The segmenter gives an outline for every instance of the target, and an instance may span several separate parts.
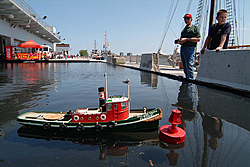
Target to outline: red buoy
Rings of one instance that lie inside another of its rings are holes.
[[[173,109],[170,117],[168,121],[173,124],[171,125],[165,125],[160,128],[160,132],[159,137],[161,141],[172,144],[179,144],[184,142],[185,140],[186,132],[182,129],[176,126],[177,124],[181,124],[181,112],[179,110],[175,109],[174,111]]]

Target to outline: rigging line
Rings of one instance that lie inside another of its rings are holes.
[[[217,149],[219,150],[219,154],[216,161],[217,166],[220,166],[219,163],[223,156],[224,155],[220,156],[222,152],[223,153],[226,152],[227,146],[227,145],[223,143],[226,143],[227,139],[225,136],[225,134],[229,133],[224,131],[228,130],[226,131],[228,131],[229,127],[228,129],[229,124],[226,124],[226,121],[222,120],[220,121],[222,121],[223,129],[223,131],[222,129],[224,135],[221,139],[219,145],[221,146]],[[233,132],[233,129],[232,130]],[[223,161],[222,162],[223,164]]]
[[[218,11],[218,0],[217,3],[215,1],[215,10],[213,11]],[[216,21],[216,16],[218,15],[214,14],[213,22],[215,23]],[[213,23],[212,22],[212,24],[213,24]]]
[[[192,0],[189,0],[186,10],[186,13],[188,13],[190,9],[192,2]],[[180,34],[183,28],[185,23],[183,22],[182,21],[181,27],[179,33]]]
[[[165,101],[166,103],[165,104],[166,110],[168,107],[166,106],[171,106],[170,102],[169,104],[169,99],[166,89],[166,87],[163,82],[163,78],[161,76],[161,83],[163,87],[164,92],[163,90],[164,103]],[[171,114],[171,113],[170,111],[169,114],[169,118]],[[169,111],[168,109],[167,111]],[[170,105],[167,105],[168,104]]]
[[[243,29],[242,36],[242,45],[244,45],[244,30],[245,32],[244,28],[244,24],[245,18],[244,20],[245,10],[245,0],[243,0],[243,27],[242,31]]]
[[[169,28],[172,32],[174,34],[175,38],[179,38],[177,36],[171,28],[169,26]]]
[[[181,151],[183,155],[185,163],[185,165],[189,167],[190,166],[187,160],[187,159],[186,155],[188,154],[184,154],[184,149],[181,149]]]
[[[231,163],[228,165],[226,166],[231,166],[234,161],[237,157],[242,149],[243,149],[250,139],[250,134],[249,132],[247,139],[244,141],[236,152],[231,160]]]
[[[187,5],[186,13],[188,13],[190,9],[192,2],[192,0],[189,0],[188,7]]]
[[[195,140],[196,142],[194,143],[197,143],[196,148],[196,155],[195,160],[197,161],[195,161],[197,166],[201,166],[197,163],[201,162],[199,160],[200,157],[198,156],[201,155],[201,150],[198,148],[202,148],[202,142],[200,137],[199,136],[199,132],[202,130],[198,128],[202,126],[198,126],[200,122],[200,124],[202,124],[201,119],[202,119],[200,115],[199,117],[196,115],[193,121],[193,127]],[[195,102],[194,105],[196,104]]]
[[[191,152],[191,155],[190,154],[191,158],[192,158],[193,164],[197,164],[195,162],[197,162],[195,160],[196,159],[196,156],[192,148],[193,148],[192,144],[198,144],[194,142],[193,143],[191,143],[191,135],[189,136],[189,135],[186,135],[186,137],[188,137],[188,141],[190,142],[188,144],[189,145],[190,151]],[[192,122],[193,123],[193,122]],[[196,146],[196,145],[195,145]],[[195,156],[194,155],[195,155]],[[195,166],[195,165],[194,166]]]
[[[206,7],[207,1],[208,0],[203,0],[202,5],[201,11],[202,9],[200,17],[199,25],[198,25],[200,30],[201,30],[201,26],[204,19],[205,19],[206,22],[205,16],[204,18],[204,14],[205,14],[203,9]],[[205,11],[206,11],[206,10],[205,9]],[[204,37],[203,36],[203,38],[204,38]]]
[[[230,147],[228,152],[226,156],[225,154],[223,161],[221,162],[226,162],[225,159],[226,161],[226,157],[228,157],[231,153],[231,152],[234,148],[239,139],[241,135],[241,130],[239,126],[238,129],[238,133],[234,141],[231,145],[231,147]]]
[[[167,30],[167,28],[170,23],[169,24],[170,21],[169,16],[171,15],[174,3],[174,0],[172,0],[171,5],[168,7],[170,7],[169,10],[166,20],[162,35],[161,40],[160,46],[158,50],[160,50],[162,46],[161,42],[162,44],[164,40],[164,34]]]
[[[239,26],[239,30],[238,32],[239,34],[238,35],[240,40],[241,38],[241,34],[240,30],[241,24],[241,18],[242,20],[241,15],[240,2],[239,0],[238,3],[238,8],[237,6],[238,12],[238,17],[239,21],[238,22]]]
[[[200,145],[201,143],[199,141],[198,132],[197,134],[198,129],[197,131],[198,125],[196,124],[196,120],[197,119],[193,120],[193,127],[195,139],[196,142],[194,143],[197,143],[195,149],[196,147],[196,154],[195,158],[196,162],[195,160],[197,166],[199,166],[198,163],[199,162],[198,159],[199,158],[198,155],[200,155],[199,152],[199,148],[201,148]]]
[[[225,149],[223,148],[228,147],[224,144],[222,143],[226,143],[226,137],[225,137],[221,138],[220,140],[220,144],[219,142],[220,147],[217,149],[219,153],[217,156],[216,165],[214,166],[221,166],[219,165],[221,158],[222,160],[223,154],[221,154],[225,152]],[[227,121],[221,120],[222,121],[222,125],[224,126],[226,124],[227,125],[225,122]],[[224,132],[224,128],[227,128],[225,127],[224,127],[223,126],[223,131]],[[223,140],[222,142],[223,138],[225,138],[224,141]],[[224,134],[224,137],[225,135],[225,133],[222,134]],[[223,161],[222,162],[223,164]]]
[[[176,10],[179,2],[179,0],[177,0],[177,2],[173,12],[170,19],[167,29],[165,33],[162,41],[160,46],[159,51],[161,49],[165,38],[168,31],[170,25],[174,16]]]
[[[208,16],[209,11],[208,13],[209,9],[209,2],[210,1],[206,0],[205,5],[206,6],[207,6],[206,10],[205,11],[206,13],[204,18],[203,31],[202,40],[201,45],[201,49],[203,46],[206,38],[205,33],[206,35],[207,25],[208,20],[207,22]],[[209,30],[209,27],[208,28]]]
[[[191,135],[188,135],[187,133],[185,141],[188,141],[188,144],[186,145],[190,146],[186,148],[189,148],[191,153],[190,156],[192,158],[193,164],[196,164],[195,161],[194,154],[194,150],[193,152],[192,147],[193,149],[192,144],[196,144],[194,143],[195,142],[191,143]],[[193,166],[194,166],[195,165],[193,165]]]
[[[215,159],[215,153],[217,152],[213,151],[210,156],[210,161],[209,166],[219,166],[217,165],[212,165],[216,162],[211,160]]]
[[[238,128],[238,135],[237,135],[235,140],[234,141],[231,145],[231,147],[230,147],[228,152],[227,155],[224,156],[223,162],[227,161],[226,160],[226,157],[231,154],[231,152],[233,149],[237,141],[238,141],[241,134],[241,131],[239,127]],[[232,127],[232,131],[233,133],[233,129]],[[230,136],[232,137],[232,135]],[[231,139],[232,139],[233,138],[231,138]]]
[[[201,126],[198,126],[200,122],[201,124],[203,123],[199,120],[202,118],[194,118],[196,119],[192,122],[194,122],[194,127],[193,125],[195,136],[195,137],[197,140],[197,144],[201,144],[200,145],[202,144],[201,138],[199,138],[199,131],[202,130],[198,128]],[[199,152],[200,154],[200,150],[197,150],[198,155],[200,155]],[[195,117],[197,117],[196,115]]]
[[[172,12],[174,1],[175,0],[172,0],[170,6],[169,7],[168,14],[166,18],[165,24],[163,30],[161,38],[161,41],[165,39],[163,39],[164,33],[166,30],[167,26],[169,23],[169,19],[168,15],[169,17]]]
[[[235,131],[234,130],[234,126],[231,128],[229,128],[229,125],[231,125],[225,122],[227,121],[223,120],[222,119],[223,131],[223,135],[228,134],[230,133],[229,131],[230,129],[232,134]],[[227,143],[227,141],[229,146],[232,142],[230,142],[234,139],[232,139],[232,135],[231,134],[231,138],[230,139],[226,137],[223,136],[223,140],[224,138],[223,142],[226,143]],[[223,152],[226,152],[227,148],[228,148],[227,145],[223,144],[222,147],[223,145]],[[221,160],[223,158],[222,156]],[[221,161],[224,162],[224,161],[225,160]],[[230,140],[228,141],[228,139]]]
[[[222,146],[222,141],[220,139],[220,147],[218,149],[219,155],[218,153],[216,164],[215,166],[220,166],[219,163],[220,158],[221,159],[220,157],[224,156],[220,154],[222,153],[222,148],[221,144]]]
[[[161,78],[161,82],[164,89],[165,97],[166,95],[166,100],[168,103],[168,105],[169,103],[171,107],[171,104],[169,102],[169,98],[166,90],[166,86],[164,84],[162,77]]]
[[[234,7],[235,19],[235,23],[236,31],[235,29],[237,41],[237,45],[239,45],[239,39],[238,34],[237,23],[236,10],[236,5],[235,4],[236,4],[235,0],[232,2],[234,2]]]

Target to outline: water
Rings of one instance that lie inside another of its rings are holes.
[[[27,63],[17,63],[15,64],[0,64],[0,166],[7,166],[131,166],[150,166],[150,160],[154,166],[166,166],[170,165],[185,166],[248,166],[249,162],[250,134],[250,99],[236,95],[191,84],[180,82],[152,74],[126,68],[111,66],[100,63]],[[163,118],[160,122],[160,126],[167,124],[172,109],[179,109],[182,113],[182,123],[180,127],[184,128],[187,133],[185,144],[176,149],[171,151],[158,143],[158,131],[138,133],[100,134],[93,134],[77,136],[69,136],[61,134],[51,134],[27,129],[16,122],[17,115],[32,110],[65,111],[69,109],[73,110],[83,107],[98,107],[98,97],[97,88],[105,84],[103,76],[104,72],[108,73],[108,91],[110,95],[116,95],[127,93],[126,85],[121,82],[130,79],[130,95],[132,99],[131,108],[158,107],[163,110]]]

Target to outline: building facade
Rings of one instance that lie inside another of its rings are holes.
[[[70,55],[70,49],[71,51],[70,46],[70,44],[66,44],[62,43],[63,44],[56,44],[56,52],[60,54],[63,54]]]
[[[54,44],[61,42],[60,37],[57,33],[55,27],[49,25],[44,21],[47,16],[41,17],[23,0],[2,0],[0,3],[0,59],[6,59],[6,46],[13,46],[13,52],[17,53],[20,52],[20,48],[17,47],[17,45],[22,43],[31,39],[40,45],[47,45],[51,47],[52,51],[56,51],[56,45]]]

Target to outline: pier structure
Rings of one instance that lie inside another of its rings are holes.
[[[215,83],[217,84],[229,86],[238,89],[246,90],[250,91],[250,77],[249,79],[250,73],[249,64],[250,60],[249,53],[250,55],[250,50],[248,49],[236,50],[238,49],[228,49],[219,52],[211,51],[206,51],[201,57],[201,61],[199,70],[198,75],[196,79],[197,80],[209,83]]]

